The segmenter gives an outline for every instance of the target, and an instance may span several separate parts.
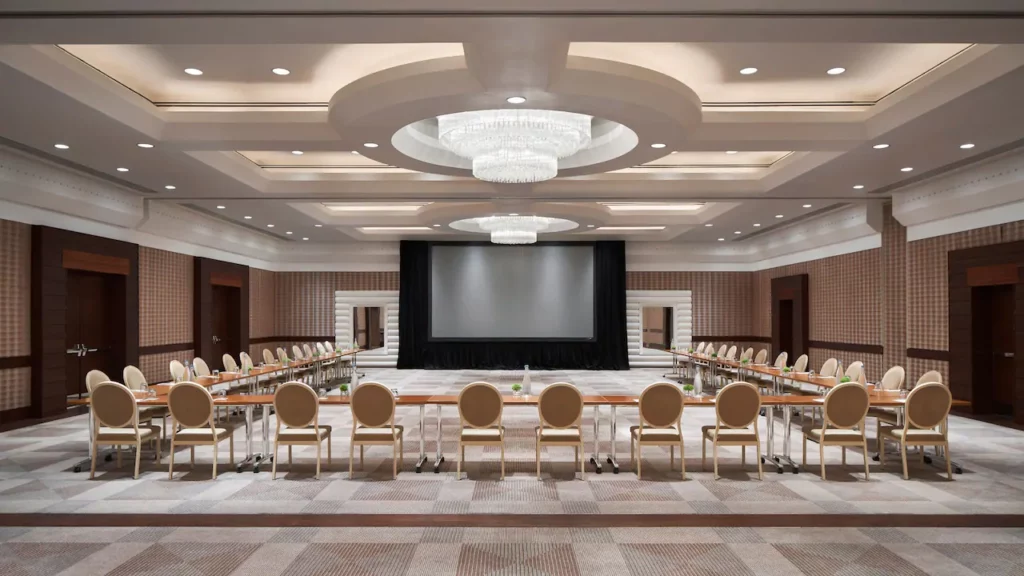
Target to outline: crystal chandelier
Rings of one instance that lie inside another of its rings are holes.
[[[537,234],[548,230],[552,224],[562,220],[535,216],[491,216],[473,219],[477,226],[482,230],[490,233],[491,242],[497,244],[531,244],[537,242]]]
[[[528,183],[544,181],[556,177],[558,170],[558,160],[570,156],[587,147],[591,141],[591,116],[567,112],[546,110],[504,110],[500,109],[457,113],[438,116],[438,139],[444,147],[461,157],[472,160],[473,176],[481,180],[500,183]]]

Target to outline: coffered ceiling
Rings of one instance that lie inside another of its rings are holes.
[[[491,214],[521,213],[570,219],[581,226],[551,238],[621,238],[680,243],[755,242],[766,232],[827,215],[846,206],[882,203],[894,189],[1019,144],[1024,132],[1024,7],[1011,0],[952,0],[864,1],[754,0],[693,1],[681,12],[675,1],[641,0],[630,3],[577,0],[555,10],[546,1],[491,2],[486,10],[463,0],[329,2],[317,0],[234,2],[171,0],[147,7],[125,0],[0,3],[0,137],[13,145],[125,184],[153,202],[179,204],[288,242],[346,243],[404,238],[471,239],[451,222]],[[435,116],[469,110],[520,107],[586,113],[607,129],[609,145],[561,161],[558,178],[532,185],[501,185],[475,180],[465,160],[444,155],[421,135],[436,132]],[[511,95],[527,98],[520,106],[506,101]]]

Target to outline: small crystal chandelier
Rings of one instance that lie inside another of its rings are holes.
[[[497,244],[509,244],[513,245],[532,244],[536,242],[538,233],[550,230],[554,225],[569,222],[561,219],[535,216],[491,216],[473,219],[474,223],[482,230],[490,233],[491,242]]]
[[[473,176],[481,180],[499,183],[534,183],[554,178],[558,172],[558,160],[571,156],[591,144],[591,116],[567,112],[546,110],[518,110],[498,109],[447,114],[438,117],[438,140],[446,148],[461,157],[472,160]]]

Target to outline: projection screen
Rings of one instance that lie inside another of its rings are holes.
[[[591,340],[594,336],[594,246],[590,244],[545,244],[526,246],[507,246],[468,244],[432,244],[430,263],[430,339],[435,340]]]

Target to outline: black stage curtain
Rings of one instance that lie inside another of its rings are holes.
[[[595,297],[596,303],[595,340],[587,342],[504,342],[500,341],[434,342],[429,341],[429,323],[430,243],[423,241],[402,241],[400,247],[400,277],[399,356],[397,366],[402,369],[520,369],[525,365],[538,369],[629,370],[626,330],[626,293],[625,244],[621,241],[601,241],[595,243]]]

